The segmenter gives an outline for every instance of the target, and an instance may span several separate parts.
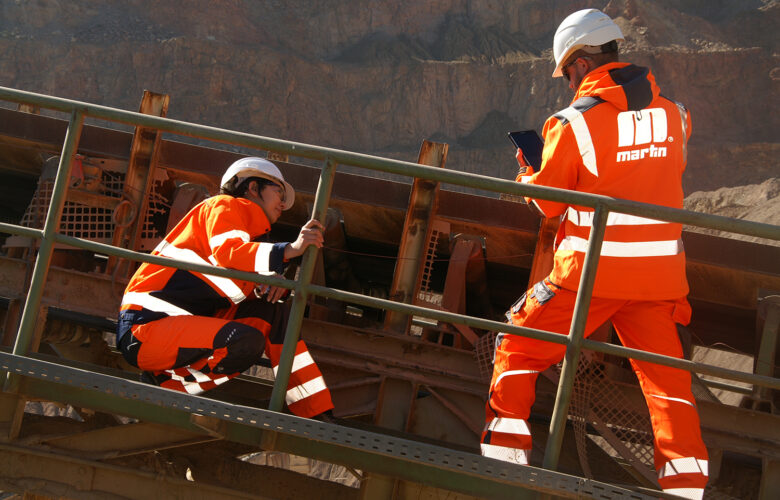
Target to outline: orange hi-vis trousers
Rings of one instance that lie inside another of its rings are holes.
[[[688,371],[631,359],[631,364],[637,376],[648,406],[654,433],[655,461],[660,486],[667,492],[694,499],[701,498],[708,479],[708,453],[701,438],[699,418],[691,390],[691,377]],[[532,441],[527,420],[535,399],[535,386],[538,374],[562,359],[566,349],[563,345],[507,334],[499,334],[496,341],[495,363],[486,410],[486,426],[482,436],[482,455],[528,465]],[[641,301],[592,297],[585,332],[587,336],[606,321],[610,320],[624,346],[674,357],[683,357],[675,323],[687,324],[690,316],[690,307],[684,298],[679,300]],[[576,296],[575,292],[558,287],[546,279],[533,286],[511,309],[511,322],[516,325],[564,334],[569,332]]]
[[[288,312],[283,304],[272,304],[263,300],[251,300],[223,311],[216,317],[187,315],[167,317],[141,324],[125,324],[132,321],[132,311],[121,313],[119,329],[129,328],[118,345],[126,360],[146,372],[146,380],[162,387],[192,394],[199,394],[230,380],[260,361],[264,351],[270,360],[275,374],[280,359]],[[299,339],[285,399],[290,412],[302,417],[311,417],[333,408],[331,396],[320,371],[303,341]]]

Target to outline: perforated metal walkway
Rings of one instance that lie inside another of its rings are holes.
[[[62,402],[195,431],[204,431],[228,440],[346,465],[367,471],[473,495],[491,498],[536,498],[536,491],[566,498],[602,498],[635,499],[654,498],[643,493],[539,468],[518,466],[472,454],[414,441],[264,410],[231,404],[168,390],[116,377],[7,353],[0,352],[0,369],[24,377],[19,391],[27,396]]]

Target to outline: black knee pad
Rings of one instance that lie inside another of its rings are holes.
[[[260,361],[264,352],[265,338],[262,332],[250,326],[237,322],[229,322],[219,330],[214,339],[214,349],[227,348],[227,354],[212,371],[219,373],[231,373],[242,372]]]

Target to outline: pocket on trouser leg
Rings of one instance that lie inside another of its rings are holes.
[[[512,306],[506,314],[509,323],[520,326],[525,324],[541,312],[543,306],[549,302],[556,294],[558,287],[547,279],[538,282],[519,299]]]
[[[526,301],[527,293],[525,293],[505,312],[506,322],[511,325],[517,325],[519,320],[519,316]],[[499,349],[503,341],[509,334],[502,332],[498,332],[495,339],[493,352],[491,361],[495,366],[496,353]]]
[[[535,298],[539,305],[544,305],[551,299],[555,296],[554,288],[557,289],[558,287],[550,282],[548,278],[534,284],[532,298]]]
[[[526,301],[527,293],[524,293],[510,308],[505,314],[508,323],[513,324],[513,319],[522,309]]]

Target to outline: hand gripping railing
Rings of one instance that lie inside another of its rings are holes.
[[[554,470],[557,466],[577,362],[582,348],[672,367],[780,390],[780,379],[737,371],[584,339],[584,330],[608,215],[611,211],[780,241],[780,226],[741,220],[596,195],[518,183],[476,174],[444,170],[417,164],[265,137],[152,116],[86,103],[0,87],[0,100],[30,104],[71,114],[51,200],[43,231],[0,222],[0,231],[42,239],[13,351],[13,355],[26,356],[28,352],[54,243],[60,243],[102,254],[292,289],[295,293],[269,410],[281,411],[290,374],[295,345],[299,338],[307,296],[318,295],[354,303],[491,331],[499,331],[565,345],[566,349],[543,465]],[[324,161],[315,198],[313,217],[322,220],[326,212],[337,165],[341,164],[496,192],[536,198],[593,208],[595,212],[569,334],[564,335],[370,297],[311,284],[317,249],[310,246],[304,254],[299,279],[294,281],[173,260],[63,235],[55,231],[59,226],[72,156],[77,150],[85,116],[193,137]],[[8,377],[5,390],[16,391],[15,377]]]

